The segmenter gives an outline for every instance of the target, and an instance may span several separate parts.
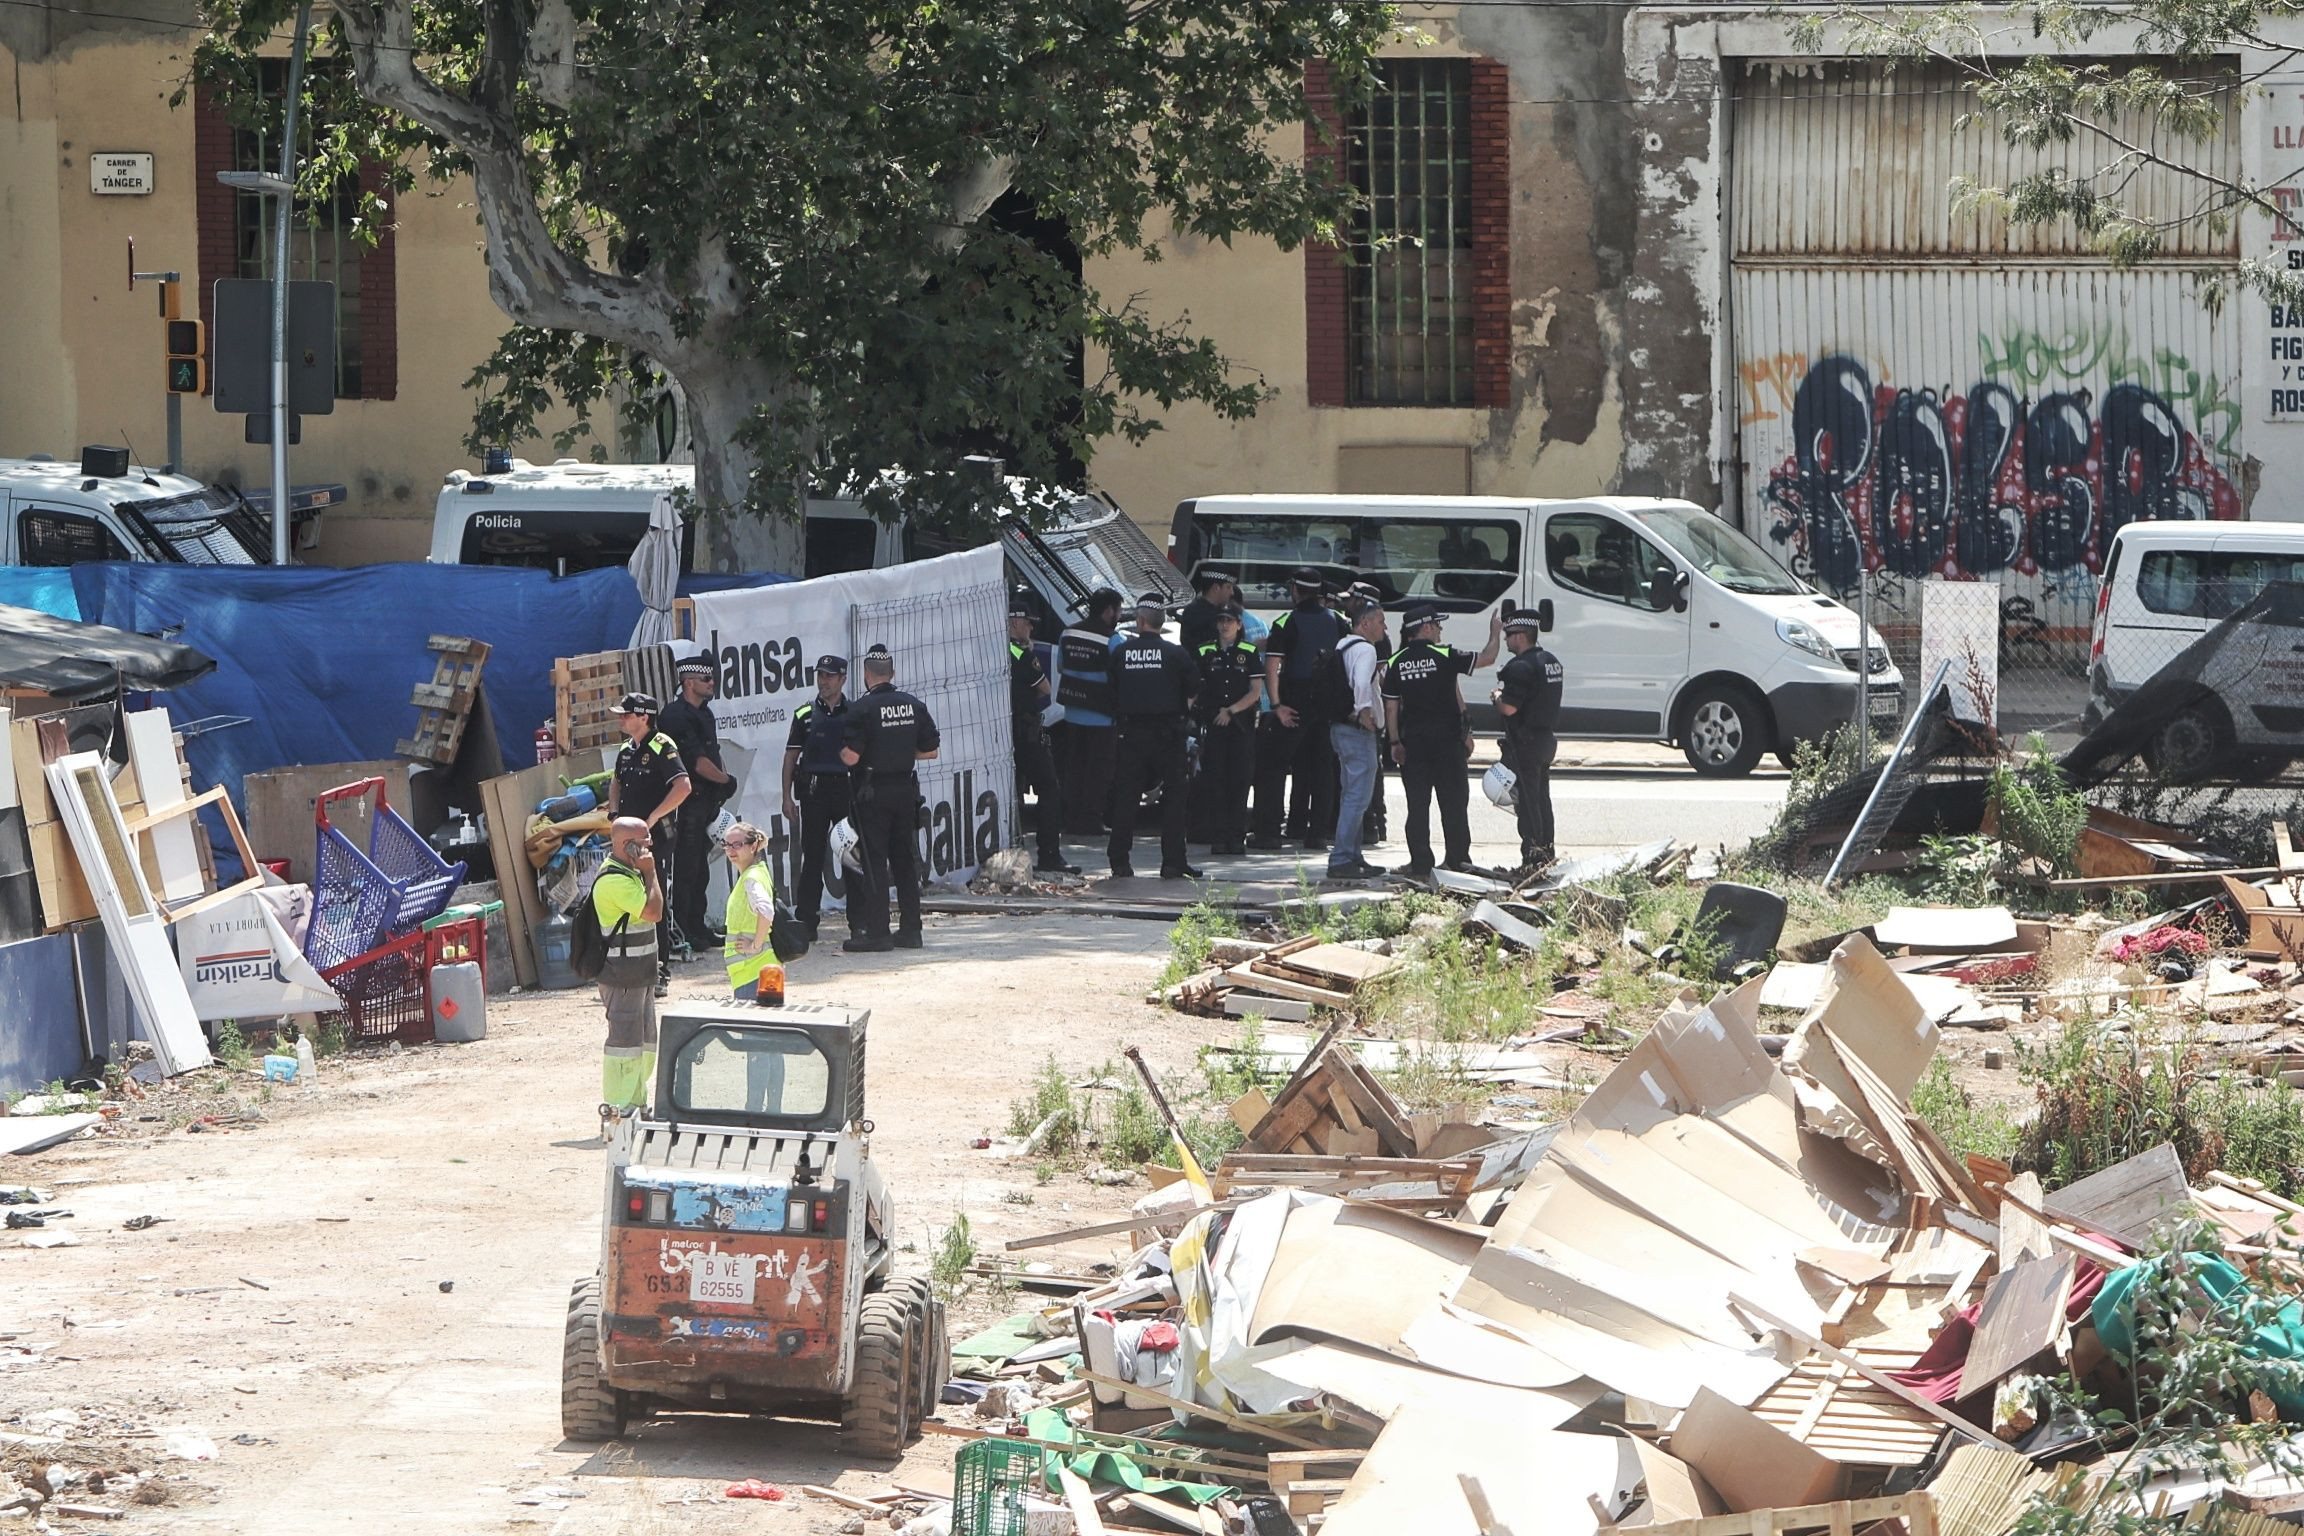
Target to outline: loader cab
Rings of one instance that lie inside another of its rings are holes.
[[[734,1006],[701,1006],[667,1013],[661,1023],[654,1116],[675,1126],[706,1126],[834,1135],[863,1118],[865,1014],[839,1009],[796,1007],[772,1010]]]

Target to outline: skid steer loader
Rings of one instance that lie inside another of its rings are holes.
[[[870,1151],[871,1122],[864,1116],[866,1012],[826,1004],[774,1008],[677,1003],[664,1015],[651,1105],[611,1128],[600,1269],[573,1287],[564,1345],[562,1429],[572,1441],[614,1439],[639,1412],[691,1410],[837,1418],[853,1451],[880,1459],[898,1455],[936,1405],[950,1366],[945,1310],[924,1276],[896,1276],[891,1195]]]

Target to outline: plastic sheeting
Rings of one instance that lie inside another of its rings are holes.
[[[188,647],[103,625],[64,619],[37,609],[0,604],[0,684],[41,690],[59,699],[75,702],[107,696],[121,689],[153,690],[174,688],[215,668],[214,660]]]

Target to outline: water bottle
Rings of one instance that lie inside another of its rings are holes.
[[[316,1072],[315,1056],[309,1038],[299,1036],[296,1047],[296,1080],[300,1086],[308,1088],[313,1085]]]
[[[583,984],[570,965],[572,921],[566,914],[555,913],[532,931],[539,986],[544,989],[570,989]]]

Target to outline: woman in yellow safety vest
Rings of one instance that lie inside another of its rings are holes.
[[[782,971],[769,941],[776,910],[770,869],[763,857],[765,835],[758,827],[739,821],[725,832],[722,845],[735,873],[725,911],[725,962],[737,1000],[782,1003]],[[770,999],[760,999],[763,972],[773,972]]]

